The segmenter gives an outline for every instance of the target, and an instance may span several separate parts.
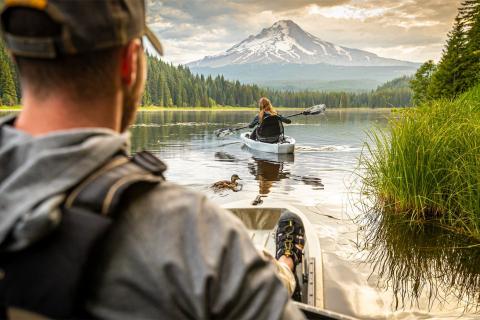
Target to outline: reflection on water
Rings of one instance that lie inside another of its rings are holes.
[[[255,178],[258,182],[259,186],[259,191],[257,192],[261,195],[268,195],[272,186],[274,182],[284,179],[288,178],[290,172],[284,171],[283,162],[275,162],[261,159],[253,158],[255,162],[253,163],[249,163],[249,171]]]
[[[476,242],[471,242],[463,237],[441,229],[432,225],[414,226],[403,217],[386,213],[382,215],[369,214],[369,224],[371,228],[367,230],[366,243],[370,251],[369,259],[373,264],[375,273],[380,276],[380,283],[384,283],[385,289],[391,289],[394,295],[394,309],[416,306],[432,309],[432,306],[458,302],[468,312],[480,312],[480,244]]]
[[[220,161],[234,162],[241,161],[238,159],[234,156],[225,152],[216,152],[215,154],[215,158]]]
[[[249,172],[258,183],[258,196],[265,197],[270,193],[271,189],[275,182],[279,182],[283,180],[302,181],[305,185],[312,186],[312,190],[320,191],[324,189],[324,186],[320,178],[311,176],[301,176],[292,174],[285,164],[293,164],[295,161],[295,154],[274,154],[256,151],[244,146],[241,148],[251,153],[253,161],[248,162],[247,167]],[[242,160],[226,152],[215,152],[215,158],[217,161],[230,162],[238,162]]]

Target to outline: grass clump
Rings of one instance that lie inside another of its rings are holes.
[[[369,132],[369,138],[361,158],[361,165],[364,170],[363,177],[363,194],[374,200],[374,206],[383,208],[385,212],[391,212],[405,216],[413,223],[435,223],[444,228],[480,240],[480,85],[453,101],[447,100],[431,101],[414,109],[407,109],[394,115],[389,122],[387,130],[375,129]]]

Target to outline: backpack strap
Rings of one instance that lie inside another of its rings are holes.
[[[0,252],[0,319],[16,320],[22,318],[15,315],[26,311],[52,318],[73,319],[86,319],[82,304],[84,297],[84,280],[88,275],[88,261],[94,252],[96,247],[111,226],[121,203],[130,199],[122,199],[128,192],[139,188],[144,192],[164,181],[163,174],[167,167],[162,162],[148,152],[141,152],[129,159],[124,153],[118,155],[89,176],[69,193],[64,205],[62,221],[58,227],[48,236],[32,246],[17,252]]]
[[[161,161],[150,153],[146,151],[143,151],[129,158],[122,154],[116,156],[109,162],[91,175],[71,191],[65,202],[64,206],[66,210],[76,210],[80,209],[100,214],[104,216],[110,216],[116,211],[125,191],[134,185],[138,184],[147,185],[156,185],[164,180],[163,174],[166,169],[166,165]]]

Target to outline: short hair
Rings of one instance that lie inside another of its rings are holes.
[[[21,82],[36,94],[40,96],[47,96],[54,90],[60,89],[76,99],[83,100],[108,96],[114,94],[116,88],[116,84],[113,76],[119,68],[120,60],[120,47],[113,48],[74,55],[64,55],[51,59],[43,59],[14,56],[19,69]],[[60,36],[62,28],[44,12],[28,8],[12,8],[3,24],[8,32],[18,36],[35,37]]]

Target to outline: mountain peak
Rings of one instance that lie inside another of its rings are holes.
[[[299,27],[294,21],[290,20],[280,20],[276,22],[272,25],[272,28],[279,27],[286,28],[294,26]]]
[[[306,32],[298,25],[293,21],[291,20],[280,20],[276,22],[269,28],[264,30],[268,31],[271,30],[278,30],[287,34],[295,33],[295,32],[299,34],[305,34]]]
[[[201,60],[187,64],[191,67],[221,67],[230,65],[251,64],[326,64],[342,66],[393,66],[412,65],[407,62],[389,59],[381,58],[375,54],[361,50],[344,47],[328,42],[324,41],[305,31],[292,20],[279,20],[270,27],[262,30],[259,34],[250,36],[246,39],[232,47],[225,52],[214,56],[208,56]]]

